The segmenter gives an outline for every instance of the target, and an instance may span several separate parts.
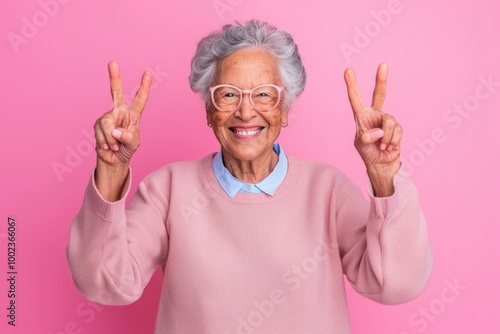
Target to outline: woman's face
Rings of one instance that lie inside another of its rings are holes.
[[[249,94],[243,94],[243,99],[240,107],[235,112],[222,112],[217,110],[210,101],[207,107],[207,121],[212,127],[215,135],[221,146],[224,158],[234,158],[241,161],[252,161],[273,152],[273,145],[280,133],[283,124],[287,123],[288,115],[288,109],[283,107],[284,92],[282,92],[280,104],[270,111],[260,113],[254,110],[250,103]],[[235,86],[243,90],[253,88],[263,84],[272,84],[282,87],[277,61],[266,50],[252,49],[242,49],[231,54],[218,62],[215,76],[211,86],[226,84]]]

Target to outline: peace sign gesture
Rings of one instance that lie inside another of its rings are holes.
[[[354,143],[357,150],[366,166],[375,191],[378,183],[381,183],[390,189],[379,189],[381,193],[385,193],[389,190],[392,189],[392,181],[393,177],[400,168],[400,144],[402,136],[402,126],[398,124],[393,116],[382,112],[382,108],[386,94],[386,87],[388,72],[388,68],[387,64],[380,64],[377,71],[375,87],[373,93],[372,103],[370,108],[366,108],[363,102],[358,88],[355,74],[353,69],[349,68],[345,70],[344,77],[347,87],[349,100],[353,111],[356,127],[356,133]]]
[[[124,99],[124,93],[118,64],[112,60],[108,65],[111,92],[114,106],[113,109],[106,113],[96,121],[94,128],[96,139],[96,151],[98,155],[98,160],[112,166],[123,164],[128,164],[133,154],[140,145],[139,128],[141,117],[147,101],[152,81],[152,75],[149,71],[143,74],[140,87],[135,97],[130,105],[125,104]]]

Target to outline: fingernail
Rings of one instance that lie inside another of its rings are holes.
[[[387,145],[383,143],[380,144],[380,149],[383,150],[385,150],[387,147]]]
[[[101,145],[104,150],[108,150],[109,148],[109,146],[105,143]]]
[[[114,129],[112,132],[112,136],[118,139],[121,138],[122,133],[123,132],[118,129]]]
[[[114,146],[113,144],[113,150],[115,151],[119,151],[119,147],[116,143]]]

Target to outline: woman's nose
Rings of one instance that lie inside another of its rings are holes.
[[[248,94],[242,94],[242,100],[240,106],[236,112],[237,114],[238,112],[239,117],[244,120],[248,120],[255,116],[256,111],[254,109],[250,101],[250,95]]]

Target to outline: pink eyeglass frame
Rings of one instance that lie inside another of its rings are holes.
[[[215,86],[209,88],[211,95],[211,99],[213,104],[216,109],[222,112],[235,112],[241,106],[243,99],[243,94],[249,94],[250,103],[254,110],[261,112],[267,112],[274,109],[279,103],[281,99],[281,92],[285,90],[285,86],[279,86],[272,84],[263,84],[255,87],[251,89],[246,89],[244,90],[232,85],[226,84],[223,84]],[[272,108],[268,110],[262,111],[258,111],[255,107],[251,94],[256,89],[263,87],[264,86],[270,86],[276,88],[278,92],[278,97],[276,105]],[[240,92],[241,98],[237,106],[234,110],[230,111],[226,111],[220,110],[217,106],[215,102],[214,95],[214,90],[221,87],[228,87],[233,88]]]

